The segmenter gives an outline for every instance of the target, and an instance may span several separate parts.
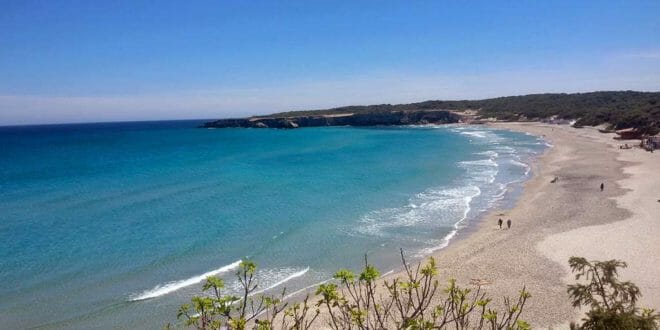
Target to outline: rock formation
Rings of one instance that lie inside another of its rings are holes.
[[[285,117],[258,117],[222,119],[205,123],[202,127],[209,128],[228,128],[232,127],[255,128],[276,128],[291,129],[301,127],[334,126],[380,126],[403,125],[426,124],[439,124],[456,123],[460,121],[461,117],[457,114],[443,110],[419,110],[415,111],[393,111],[355,114],[349,113]]]

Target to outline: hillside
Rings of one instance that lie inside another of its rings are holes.
[[[660,130],[660,92],[610,91],[564,94],[553,93],[502,97],[492,99],[445,101],[434,100],[407,104],[386,104],[362,106],[350,106],[319,110],[295,111],[272,114],[268,117],[291,117],[336,114],[370,114],[396,111],[445,110],[461,110],[474,109],[479,111],[479,115],[483,118],[496,118],[502,120],[527,120],[547,118],[553,116],[565,119],[577,119],[576,126],[593,126],[603,124],[609,124],[613,129],[636,128],[648,134],[657,134]]]

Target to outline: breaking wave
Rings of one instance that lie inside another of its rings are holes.
[[[470,219],[496,206],[504,198],[512,183],[521,182],[529,173],[532,168],[521,160],[521,156],[535,153],[528,146],[534,142],[519,142],[497,133],[499,131],[479,128],[478,130],[467,127],[453,127],[451,131],[469,137],[470,143],[486,149],[473,153],[477,158],[457,162],[457,166],[465,170],[465,175],[447,186],[431,188],[410,198],[407,204],[400,207],[380,209],[363,215],[357,225],[352,231],[361,235],[404,241],[422,242],[424,246],[417,250],[416,257],[424,256],[446,247]],[[441,231],[443,236],[439,239],[419,240],[419,233]]]
[[[306,274],[311,268],[307,267],[305,269],[299,270],[291,268],[284,268],[276,270],[266,270],[259,276],[264,278],[259,282],[265,283],[266,287],[263,289],[255,291],[253,294],[258,294],[275,288],[291,280],[302,276]]]
[[[140,294],[131,297],[130,301],[139,301],[159,297],[176,291],[181,289],[204,281],[207,277],[221,274],[234,269],[238,267],[241,261],[240,260],[211,271],[183,280],[170,282],[163,285],[159,285],[150,290],[145,291]]]
[[[363,216],[355,230],[359,233],[365,235],[384,237],[392,237],[397,233],[397,229],[404,227],[422,226],[433,227],[443,220],[448,225],[466,216],[470,209],[470,203],[472,199],[480,194],[481,190],[475,185],[434,190],[430,189],[413,197],[406,206],[377,210]]]
[[[483,212],[496,206],[505,196],[510,184],[524,180],[532,168],[525,162],[527,154],[533,154],[532,149],[525,149],[530,143],[536,145],[537,141],[518,144],[505,136],[486,129],[474,130],[458,127],[449,129],[464,136],[470,137],[470,144],[478,145],[478,151],[466,160],[458,161],[454,165],[463,170],[463,174],[455,180],[444,186],[429,188],[410,197],[399,206],[379,209],[363,213],[359,220],[343,228],[344,233],[352,235],[410,243],[413,247],[414,257],[421,257],[447,247],[451,241],[466,224]],[[284,284],[304,276],[295,282],[309,284],[316,275],[308,274],[310,267],[281,267],[261,269],[258,273],[259,290],[252,294],[258,294],[280,287]],[[132,301],[154,298],[173,292],[187,286],[202,282],[207,276],[219,274],[238,267],[239,261],[192,278],[160,285],[133,297]],[[328,281],[317,281],[327,278],[325,274],[313,283],[285,296],[291,297]],[[228,290],[238,292],[240,284],[236,281],[231,281],[228,286]],[[279,232],[270,239],[279,240],[284,232]],[[437,235],[432,238],[424,238],[426,234]]]

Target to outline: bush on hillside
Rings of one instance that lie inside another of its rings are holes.
[[[514,96],[477,100],[442,101],[436,100],[405,104],[386,104],[363,106],[350,106],[321,110],[295,111],[273,114],[275,116],[296,116],[330,114],[347,113],[373,113],[397,111],[429,110],[433,109],[456,110],[478,110],[483,119],[493,117],[501,120],[514,121],[524,118],[532,120],[544,119],[554,116],[564,119],[575,119],[577,127],[609,124],[613,129],[636,128],[647,134],[654,135],[660,131],[660,92],[610,91],[598,92],[569,94],[558,93],[535,94],[520,96]]]

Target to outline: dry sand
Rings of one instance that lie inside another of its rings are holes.
[[[514,208],[509,210],[496,210],[478,224],[476,230],[459,233],[457,240],[435,255],[444,277],[455,277],[461,285],[469,285],[471,279],[480,279],[491,283],[485,288],[492,297],[515,296],[524,284],[532,295],[523,317],[537,327],[565,328],[570,320],[578,320],[581,316],[571,306],[566,293],[566,285],[573,280],[567,263],[569,256],[581,256],[598,260],[617,258],[627,261],[630,266],[621,276],[638,284],[644,296],[641,302],[644,306],[660,308],[660,288],[657,282],[660,278],[660,196],[660,153],[649,153],[640,149],[620,150],[610,134],[602,134],[591,128],[577,129],[566,126],[548,125],[536,123],[495,123],[490,126],[543,135],[553,146],[533,164],[534,177],[524,184],[524,192]],[[500,230],[496,222],[499,217],[513,221],[511,230]],[[604,192],[599,191],[601,182],[605,184]],[[559,178],[558,182],[550,183],[555,176]]]
[[[638,148],[621,151],[618,147],[624,143],[639,143],[635,141],[615,141],[612,134],[603,134],[592,128],[575,129],[568,126],[549,125],[537,123],[488,123],[493,127],[525,132],[543,137],[554,146],[532,163],[533,177],[524,184],[523,193],[514,207],[508,210],[494,210],[471,229],[460,231],[448,247],[435,253],[441,279],[456,278],[459,285],[468,286],[475,278],[489,284],[483,287],[501,308],[501,296],[516,297],[523,284],[532,295],[522,316],[535,328],[568,329],[569,322],[580,320],[581,314],[571,306],[566,292],[567,284],[574,281],[567,264],[570,256],[582,256],[592,260],[622,259],[630,265],[620,276],[637,284],[643,293],[640,306],[660,309],[660,203],[660,152],[650,153]],[[511,230],[497,228],[498,219],[512,219]],[[403,277],[403,273],[395,273],[384,278]],[[560,178],[556,183],[550,183],[554,177]],[[601,182],[605,185],[604,191],[600,191]]]
[[[631,214],[624,221],[587,226],[548,236],[537,247],[543,254],[556,261],[560,262],[573,255],[581,256],[594,260],[618,259],[628,262],[628,268],[621,272],[622,278],[636,283],[644,294],[640,302],[642,306],[660,309],[660,250],[660,154],[650,153],[638,148],[626,150],[618,147],[625,142],[612,140],[612,134],[600,134],[590,130],[578,134],[580,138],[602,142],[602,148],[615,153],[618,161],[623,167],[624,178],[616,182],[617,186],[626,190],[622,195],[614,197],[617,207],[628,210]],[[565,280],[573,280],[569,275]]]

